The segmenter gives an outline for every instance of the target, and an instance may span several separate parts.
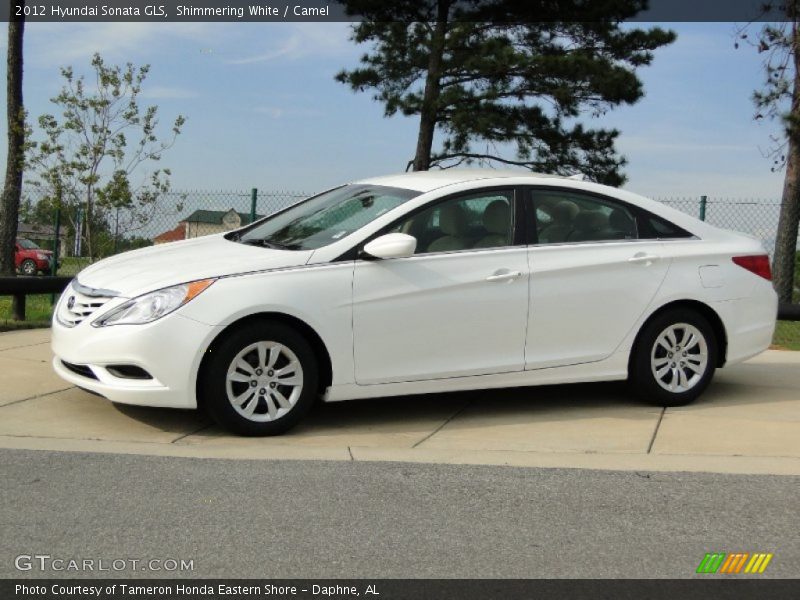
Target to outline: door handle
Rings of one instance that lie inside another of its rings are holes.
[[[522,273],[518,271],[514,271],[500,270],[489,276],[485,278],[487,282],[510,282],[520,277]]]
[[[642,252],[640,252],[629,258],[627,262],[634,263],[644,263],[648,265],[660,259],[660,256],[654,254],[650,254]]]

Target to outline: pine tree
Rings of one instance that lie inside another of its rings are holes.
[[[570,174],[580,172],[594,180],[616,186],[625,182],[621,169],[626,160],[615,151],[616,130],[586,127],[581,121],[582,116],[599,117],[615,106],[636,103],[644,94],[635,70],[652,62],[654,50],[675,40],[674,33],[657,28],[645,29],[619,26],[622,21],[635,15],[646,6],[646,0],[618,0],[588,4],[581,0],[562,1],[532,0],[521,5],[508,1],[398,0],[385,6],[366,0],[344,0],[348,11],[363,18],[353,29],[352,40],[359,44],[373,44],[357,69],[341,71],[335,78],[356,91],[374,90],[374,99],[384,104],[386,117],[398,114],[420,117],[416,151],[408,166],[418,171],[477,161],[518,165],[537,171]],[[441,136],[441,148],[434,152],[434,137]],[[511,146],[516,152],[511,159],[505,146]]]

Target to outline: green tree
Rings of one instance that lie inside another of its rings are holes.
[[[800,0],[787,0],[783,2],[765,2],[762,8],[765,14],[770,14],[774,17],[777,11],[787,18],[782,22],[764,24],[755,39],[751,40],[748,34],[749,25],[742,27],[737,33],[737,38],[745,42],[751,42],[763,56],[764,80],[763,88],[754,92],[753,98],[756,109],[755,120],[768,119],[780,121],[782,128],[781,135],[771,137],[772,144],[766,154],[771,161],[773,172],[785,168],[782,198],[773,259],[773,282],[781,302],[792,302],[795,279],[795,262],[797,258],[798,226],[800,222],[800,30]]]
[[[87,85],[84,77],[75,75],[71,66],[60,69],[64,82],[61,92],[51,100],[61,111],[60,118],[47,113],[38,118],[38,125],[43,138],[32,144],[27,158],[34,175],[29,183],[38,190],[43,199],[56,207],[64,208],[73,230],[81,230],[88,257],[96,257],[100,249],[97,228],[107,227],[109,212],[121,208],[127,221],[122,230],[133,230],[153,217],[157,209],[157,202],[170,188],[170,169],[162,168],[145,173],[146,167],[161,160],[163,153],[173,145],[185,122],[185,117],[178,115],[165,139],[159,136],[158,108],[154,106],[140,107],[139,100],[143,84],[149,72],[149,64],[138,68],[129,62],[123,67],[106,64],[99,54],[95,54],[90,62],[95,75],[92,85]],[[76,221],[78,206],[82,206],[82,229]],[[138,177],[138,183],[134,184],[134,176]]]
[[[356,91],[374,90],[374,99],[384,104],[386,117],[398,114],[420,117],[415,157],[407,165],[417,171],[475,161],[496,161],[540,171],[570,174],[578,171],[595,180],[617,186],[625,181],[621,169],[626,160],[615,152],[616,130],[588,128],[578,121],[583,116],[598,117],[619,104],[632,104],[643,96],[642,86],[635,69],[651,63],[654,50],[675,40],[674,33],[660,29],[621,28],[620,22],[635,15],[646,6],[646,0],[612,0],[601,2],[531,0],[523,5],[510,1],[398,0],[390,4],[359,0],[345,0],[346,9],[364,20],[353,26],[352,41],[372,46],[357,68],[340,72],[335,78]],[[515,158],[504,157],[503,145],[515,146]],[[435,135],[441,135],[441,149],[433,151]]]

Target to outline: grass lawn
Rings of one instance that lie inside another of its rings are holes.
[[[0,332],[5,331],[34,328],[49,327],[52,313],[52,307],[50,301],[51,294],[27,295],[26,310],[26,322],[12,321],[12,300],[10,296],[0,296]],[[65,257],[61,259],[61,266],[58,271],[58,276],[73,276],[91,263],[86,258],[70,257]],[[59,300],[56,294],[55,301]]]
[[[0,331],[4,331],[33,328],[42,327],[49,327],[52,311],[52,307],[50,303],[50,294],[43,294],[39,295],[31,295],[27,296],[26,307],[26,315],[27,319],[23,322],[15,321],[11,320],[12,308],[12,298],[9,296],[0,296]],[[56,295],[56,302],[58,299],[58,295]]]
[[[57,273],[60,276],[71,276],[77,274],[82,269],[91,264],[87,258],[73,257],[65,257],[61,259],[61,265]]]
[[[773,345],[778,348],[797,351],[800,351],[800,322],[778,321],[773,340]]]

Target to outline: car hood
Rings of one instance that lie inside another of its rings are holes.
[[[82,285],[97,289],[114,291],[120,296],[131,297],[162,288],[194,280],[303,265],[310,257],[313,251],[298,251],[278,250],[242,244],[225,239],[222,234],[218,234],[134,250],[110,257],[93,264],[80,272],[76,278]]]

